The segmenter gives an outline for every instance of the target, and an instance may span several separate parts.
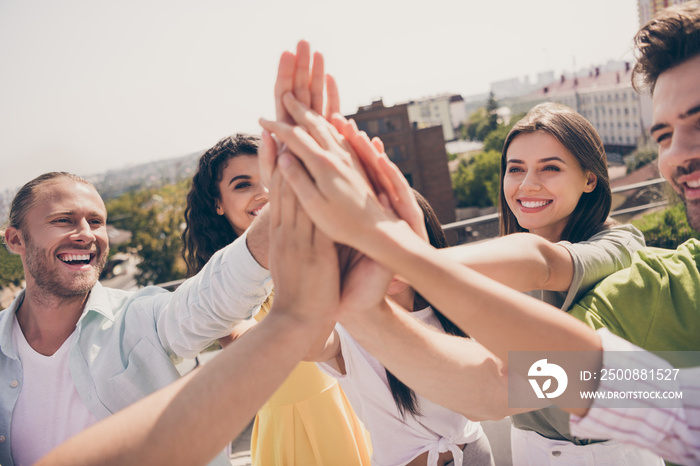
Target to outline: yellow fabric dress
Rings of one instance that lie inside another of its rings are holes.
[[[302,361],[257,413],[252,433],[251,446],[252,466],[287,466],[326,465],[343,466],[370,465],[371,450],[368,434],[354,412],[344,393],[335,379],[320,371],[315,363]],[[270,302],[269,298],[255,318],[259,321],[268,313]]]

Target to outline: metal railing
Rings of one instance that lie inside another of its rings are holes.
[[[446,224],[442,226],[445,231],[456,230],[456,229],[465,228],[485,223],[498,219],[498,213],[495,213]],[[613,194],[651,186],[663,184],[667,181],[663,177],[651,180],[627,185],[611,189]],[[665,200],[663,201],[655,202],[614,211],[610,215],[611,217],[643,211],[649,209],[667,205],[669,201]],[[155,285],[170,290],[175,290],[185,279],[180,279],[161,284]]]
[[[494,213],[451,223],[443,225],[443,229],[447,231],[470,227],[481,224],[493,221],[498,219],[498,213]],[[655,179],[646,181],[618,187],[610,190],[613,194],[651,186],[662,184],[667,181],[663,178],[657,178]],[[614,211],[610,215],[611,217],[638,212],[668,204],[668,201],[661,201]]]

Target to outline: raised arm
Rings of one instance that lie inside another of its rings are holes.
[[[637,229],[629,225],[617,225],[603,230],[587,240],[573,244],[565,241],[554,243],[534,234],[524,233],[510,235],[472,245],[464,245],[441,250],[442,254],[502,283],[521,291],[542,290],[569,292],[563,304],[567,308],[595,284],[614,272],[630,265],[633,252],[644,246],[643,236]],[[361,160],[376,193],[386,193],[394,209],[402,219],[413,225],[420,216],[417,206],[412,206],[413,196],[407,182],[398,169],[383,152],[381,141],[375,138],[371,141],[354,123],[339,115],[334,115],[331,122],[350,143]],[[529,270],[526,275],[521,270]]]
[[[206,464],[233,438],[240,433],[261,406],[309,350],[314,340],[333,325],[329,311],[338,307],[339,284],[337,258],[334,244],[321,233],[315,230],[303,211],[295,206],[282,212],[273,207],[280,202],[273,199],[272,224],[272,272],[276,285],[276,297],[270,315],[200,369],[84,431],[49,453],[39,464],[54,465],[166,464],[173,465]]]
[[[557,350],[600,349],[600,343],[594,333],[582,323],[533,298],[528,297],[487,277],[442,256],[414,233],[406,222],[399,220],[381,206],[369,186],[355,170],[344,162],[348,156],[340,145],[322,146],[308,133],[298,126],[262,121],[263,126],[284,141],[298,158],[286,154],[280,161],[280,168],[298,196],[301,203],[317,225],[335,240],[352,246],[406,278],[418,291],[453,321],[499,357],[506,360],[508,350]],[[291,114],[305,128],[313,128],[320,135],[318,127],[327,124],[324,119],[310,111],[287,95],[285,99]],[[508,323],[509,331],[503,331],[503,323]],[[542,331],[540,324],[544,318],[547,322]]]

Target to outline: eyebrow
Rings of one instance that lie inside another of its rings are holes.
[[[47,220],[49,218],[64,216],[72,216],[76,215],[76,211],[72,211],[55,211],[50,213],[46,216]],[[107,219],[103,212],[96,211],[91,211],[88,215],[88,217],[99,217],[103,219]]]
[[[228,184],[229,186],[236,181],[240,179],[245,179],[247,180],[253,178],[249,175],[238,175],[236,176],[235,176],[230,180]]]
[[[685,112],[678,115],[678,119],[684,119],[697,114],[700,113],[700,104],[691,108]],[[666,123],[660,123],[653,125],[650,129],[650,133],[652,134],[657,131],[666,128],[670,126]]]
[[[567,163],[561,158],[556,156],[551,156],[553,157],[549,157],[537,160],[538,163],[544,163],[552,161],[558,161],[565,164]],[[518,159],[511,159],[506,161],[507,164],[512,163],[517,163],[522,164],[526,163],[522,160]]]

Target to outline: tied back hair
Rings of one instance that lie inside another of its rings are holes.
[[[403,383],[387,369],[386,373],[393,398],[401,415],[405,418],[407,413],[415,417],[421,416],[417,398],[415,392]],[[434,211],[426,199],[417,191],[413,190],[416,199],[423,213],[425,226],[428,234],[430,244],[434,247],[440,249],[448,246],[445,234],[439,221]],[[432,309],[440,322],[445,332],[450,335],[462,337],[468,337],[462,330],[436,309]],[[416,292],[414,300],[414,309],[416,305],[424,307],[425,304],[430,305],[425,299]]]
[[[182,235],[183,243],[182,257],[186,261],[188,278],[199,272],[215,252],[233,242],[238,237],[225,216],[216,214],[216,203],[221,197],[219,186],[225,168],[229,160],[239,155],[250,155],[257,156],[260,140],[258,136],[239,133],[222,139],[213,147],[205,152],[200,158],[198,168],[193,178],[191,187],[187,197],[187,205],[184,213],[186,225]]]

